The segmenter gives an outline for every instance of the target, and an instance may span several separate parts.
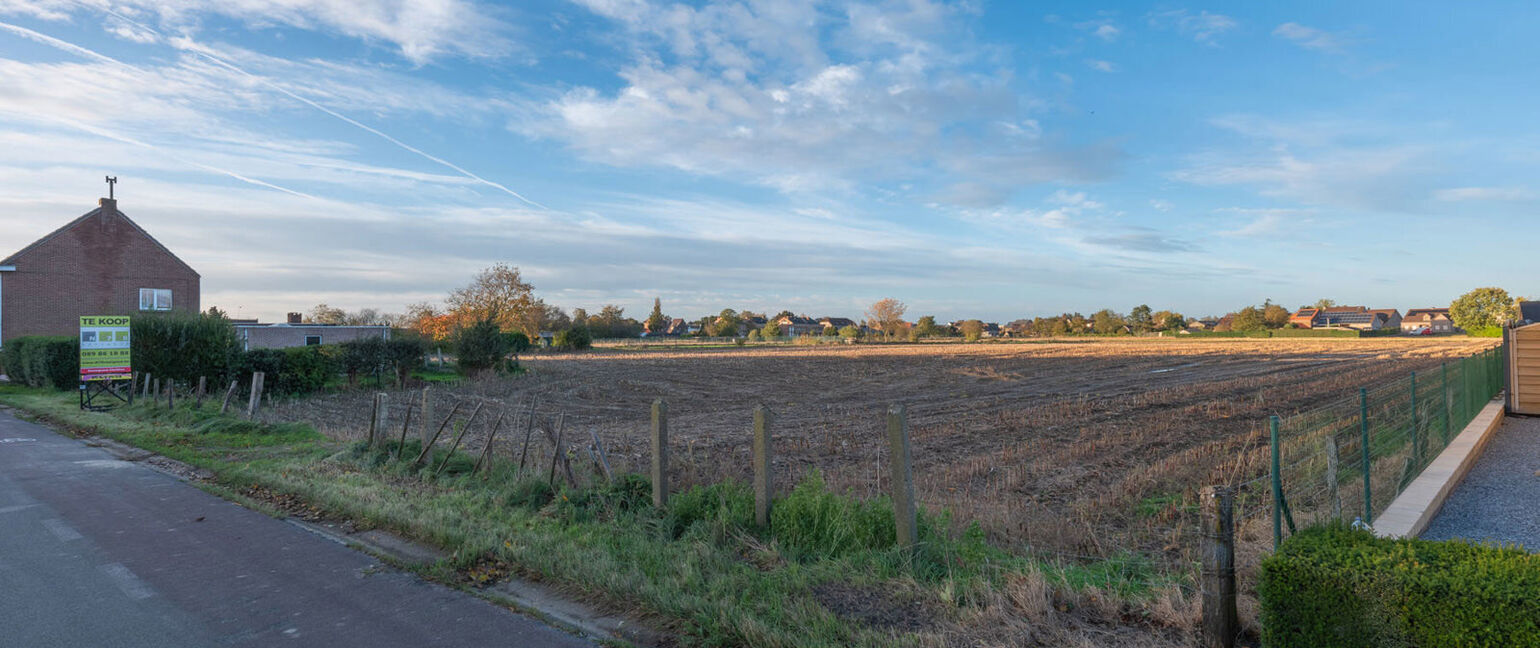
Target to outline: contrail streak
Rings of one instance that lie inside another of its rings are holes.
[[[214,63],[258,82],[273,90],[383,139],[401,148],[452,170],[469,179],[504,192],[528,204],[544,210],[549,208],[526,197],[504,185],[487,179],[453,163],[412,146],[386,133],[346,116],[274,83],[265,77],[251,73],[217,55],[215,51],[196,42],[185,36],[166,40],[172,47],[192,52]],[[117,18],[152,33],[161,38],[166,38],[163,34],[151,27],[104,7],[92,7],[76,1],[82,6],[100,10]]]
[[[180,162],[227,176],[240,181],[297,196],[317,200],[322,200],[315,196],[250,177],[229,170],[195,161],[176,154],[163,148],[129,137],[117,134],[107,130],[69,119],[49,116],[52,120],[98,136],[154,150]],[[137,67],[91,50],[29,29],[0,21],[0,28],[36,42],[94,60],[117,65],[136,71],[140,71]]]

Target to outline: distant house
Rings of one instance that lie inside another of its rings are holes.
[[[981,336],[987,338],[1001,337],[1001,326],[997,323],[984,323],[982,329]]]
[[[371,337],[389,340],[391,328],[385,325],[339,325],[303,323],[299,313],[289,313],[286,322],[280,323],[240,322],[234,324],[244,350],[280,348],[334,344]]]
[[[1228,313],[1217,320],[1212,330],[1219,331],[1231,331],[1233,328],[1233,322],[1237,315],[1236,313]]]
[[[1221,321],[1216,318],[1202,318],[1200,319],[1195,319],[1188,323],[1187,327],[1189,330],[1204,331],[1213,331]]]
[[[855,321],[847,318],[833,317],[825,317],[818,320],[818,323],[824,328],[833,328],[837,331],[848,326],[858,326]]]
[[[1396,309],[1369,309],[1360,307],[1339,307],[1325,310],[1315,318],[1312,328],[1332,327],[1374,331],[1386,328],[1399,328],[1402,318]]]
[[[1454,333],[1455,328],[1450,317],[1448,308],[1425,308],[1423,309],[1409,309],[1401,320],[1400,327],[1405,332],[1411,332],[1427,328],[1435,333]]]
[[[788,316],[780,317],[776,322],[780,329],[781,336],[798,337],[806,335],[817,335],[821,333],[824,327],[818,321],[806,316]]]
[[[197,312],[200,308],[200,275],[118,209],[115,199],[102,198],[97,207],[0,261],[0,343],[25,335],[77,335],[81,315],[125,315],[171,311]]]
[[[1322,309],[1311,307],[1306,307],[1298,310],[1290,316],[1288,323],[1299,328],[1312,328],[1315,317]]]

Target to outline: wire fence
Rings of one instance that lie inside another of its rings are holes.
[[[1415,372],[1396,380],[1357,390],[1357,394],[1306,412],[1286,417],[1272,416],[1268,422],[1270,448],[1266,470],[1236,487],[1236,516],[1242,521],[1270,518],[1274,549],[1286,535],[1311,523],[1336,519],[1369,525],[1480,412],[1503,389],[1504,351],[1499,347],[1444,363],[1430,371]]]

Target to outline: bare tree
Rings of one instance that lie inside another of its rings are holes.
[[[891,338],[900,334],[904,324],[903,317],[908,307],[902,302],[893,298],[885,298],[874,303],[866,313],[869,326],[882,331],[885,337]]]

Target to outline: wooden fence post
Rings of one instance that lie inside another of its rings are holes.
[[[161,380],[157,377],[154,382],[153,391],[146,394],[147,399],[153,406],[162,394],[161,387]]]
[[[143,374],[144,379],[141,397],[145,400],[150,400],[152,383],[152,373],[147,372]]]
[[[265,380],[265,372],[253,372],[251,382],[251,389],[248,406],[247,419],[254,419],[259,409]]]
[[[459,447],[464,438],[469,432],[476,417],[483,408],[484,403],[478,403],[467,420],[464,426],[456,436],[449,450],[440,466],[434,471],[435,477],[445,469],[452,458],[454,453]]]
[[[914,485],[906,409],[901,403],[890,406],[887,415],[887,433],[890,452],[890,476],[898,546],[911,547],[918,543],[916,510],[914,500]]]
[[[419,411],[422,422],[422,432],[421,436],[425,446],[428,442],[429,428],[431,425],[431,412],[429,408],[429,387],[425,386],[422,391],[421,400]]]
[[[206,376],[200,376],[196,393],[195,408],[200,409],[206,396]]]
[[[167,379],[165,395],[168,409],[174,409],[174,404],[175,382],[171,379]]]
[[[408,401],[401,433],[397,448],[393,449],[392,456],[393,460],[403,455],[404,444],[410,425],[413,408],[413,404]]]
[[[487,464],[488,471],[490,472],[490,463],[488,459],[495,437],[503,421],[506,410],[501,410],[493,427],[487,438],[482,451],[472,471],[474,473],[481,471],[483,463]]]
[[[1239,624],[1236,595],[1234,548],[1233,492],[1228,486],[1212,486],[1204,489],[1201,493],[1203,527],[1201,537],[1202,629],[1201,645],[1205,648],[1233,648],[1239,632]]]
[[[755,496],[755,513],[756,523],[762,527],[768,527],[770,523],[771,503],[773,494],[771,433],[772,413],[762,404],[753,409],[753,457],[754,473],[753,480]]]
[[[661,397],[653,402],[651,414],[651,437],[652,451],[651,474],[654,507],[661,508],[666,507],[668,496],[668,457],[667,404]]]
[[[523,441],[521,453],[519,459],[518,474],[522,476],[525,466],[529,447],[535,423],[535,417],[538,400],[538,395],[532,398],[529,410],[527,416],[526,434]]]
[[[238,385],[238,380],[231,380],[221,404],[220,412],[221,416],[227,412],[229,404]]]

